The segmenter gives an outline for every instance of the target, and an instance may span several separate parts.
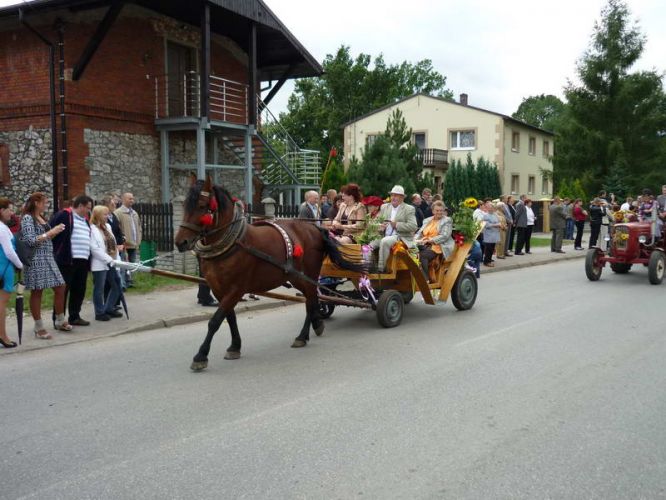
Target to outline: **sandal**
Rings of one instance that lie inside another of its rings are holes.
[[[73,329],[72,325],[71,325],[66,321],[62,322],[64,323],[57,324],[56,322],[55,326],[56,330],[67,332],[72,331]]]
[[[43,329],[38,331],[34,331],[35,338],[43,339],[45,340],[52,339],[52,335],[48,332]]]

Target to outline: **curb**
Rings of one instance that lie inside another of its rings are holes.
[[[492,268],[482,267],[482,275],[496,272],[512,270],[523,268],[532,267],[555,263],[560,261],[564,261],[584,258],[586,253],[578,251],[577,253],[563,256],[565,257],[560,257],[554,260],[547,260],[531,262],[521,262],[514,264],[508,264],[499,268],[495,267]]]
[[[173,327],[210,320],[214,312],[200,312],[182,316],[156,320],[117,331],[98,335],[93,337],[86,337],[82,338],[72,337],[65,342],[54,344],[33,345],[29,347],[16,350],[12,349],[4,351],[2,355],[9,355],[34,351],[49,348],[60,347],[77,343],[86,342],[128,334]],[[498,268],[483,268],[481,275],[549,264],[561,261],[565,261],[583,258],[586,252],[580,253],[570,254],[554,259],[529,262],[525,261],[504,265]],[[244,304],[235,308],[237,314],[258,311],[263,311],[296,305],[298,303],[284,300],[278,300],[269,302]]]

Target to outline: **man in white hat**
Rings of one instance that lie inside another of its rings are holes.
[[[405,193],[403,186],[395,185],[390,192],[390,202],[382,205],[378,216],[384,221],[380,227],[384,233],[384,237],[380,240],[374,240],[369,244],[375,249],[379,248],[379,257],[378,266],[380,270],[384,270],[386,262],[390,253],[392,247],[398,240],[402,240],[411,248],[415,246],[413,238],[418,227],[415,214],[415,208],[408,204],[404,203]]]

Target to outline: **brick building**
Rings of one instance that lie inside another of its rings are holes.
[[[141,201],[168,201],[183,193],[190,171],[202,178],[208,172],[235,194],[255,202],[268,187],[297,194],[315,183],[318,172],[309,152],[287,147],[288,140],[262,133],[271,116],[258,97],[261,88],[269,87],[268,102],[287,79],[321,74],[321,67],[261,0],[199,0],[183,1],[139,0],[39,0],[0,9],[0,73],[3,77],[0,98],[0,191],[20,203],[31,191],[42,190],[61,201],[83,192],[97,198],[111,191],[132,191]]]

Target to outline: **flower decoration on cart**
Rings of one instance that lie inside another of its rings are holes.
[[[469,197],[459,204],[459,207],[453,215],[453,237],[456,244],[459,247],[474,240],[477,236],[482,227],[481,222],[475,220],[473,216],[474,210],[479,204],[475,198]]]

